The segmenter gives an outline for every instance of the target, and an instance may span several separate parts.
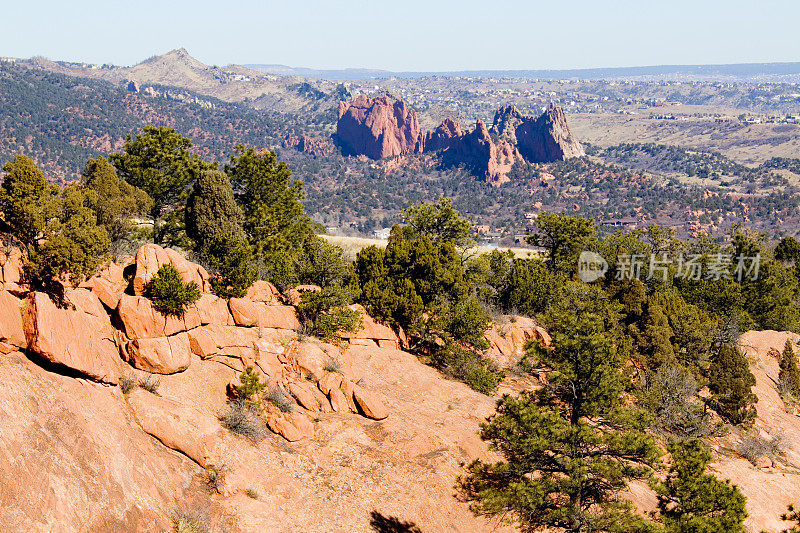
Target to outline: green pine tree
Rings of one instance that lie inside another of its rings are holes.
[[[95,159],[90,159],[86,165],[81,183],[86,199],[85,204],[96,213],[98,223],[106,228],[114,250],[119,251],[124,243],[134,238],[134,226],[131,219],[148,214],[152,208],[153,201],[145,192],[131,185],[118,177],[115,168],[102,156]]]
[[[189,139],[175,132],[174,128],[166,127],[144,126],[142,135],[127,136],[123,152],[109,155],[110,159],[122,178],[132,185],[145,191],[154,201],[150,213],[153,220],[153,239],[156,244],[179,241],[183,223],[182,211],[190,186],[199,176],[202,170],[214,168],[214,165],[207,163],[191,152],[192,143]]]
[[[281,289],[298,284],[297,266],[303,260],[303,244],[314,236],[311,221],[305,213],[301,201],[304,196],[302,182],[292,179],[290,170],[284,161],[279,162],[275,153],[270,151],[259,153],[252,149],[239,145],[225,169],[237,193],[237,199],[244,212],[244,228],[251,240],[255,252],[265,270],[265,276]]]
[[[779,362],[779,381],[786,392],[796,397],[800,394],[800,370],[798,367],[797,358],[793,350],[791,341],[787,339],[783,353]]]
[[[63,296],[64,282],[76,284],[91,276],[106,259],[110,248],[110,241],[105,228],[97,223],[95,212],[86,207],[86,196],[80,188],[72,186],[60,190],[55,186],[48,184],[40,170],[26,156],[18,156],[3,167],[6,175],[0,188],[0,204],[8,231],[14,240],[23,247],[26,253],[23,267],[27,278],[35,289],[47,292],[60,303],[64,303]]]
[[[746,358],[737,347],[724,343],[712,357],[708,373],[709,388],[712,393],[711,403],[720,415],[732,424],[749,424],[755,419],[756,413],[754,403],[758,400],[751,387],[756,384],[755,378],[751,372]]]
[[[504,460],[496,463],[473,462],[459,484],[463,497],[470,502],[473,513],[489,516],[512,514],[526,533],[546,528],[559,528],[571,533],[602,531],[653,531],[657,528],[634,513],[629,504],[617,497],[631,479],[645,479],[660,456],[654,440],[644,432],[643,413],[624,407],[622,396],[624,382],[623,361],[618,311],[598,287],[569,283],[560,299],[544,315],[553,337],[551,349],[532,348],[533,356],[551,367],[550,384],[537,394],[525,393],[517,397],[504,396],[498,403],[497,412],[482,427],[481,437],[502,455]]]
[[[674,442],[668,445],[668,450],[672,457],[673,463],[665,481],[654,483],[654,488],[658,494],[659,508],[666,533],[715,533],[722,532],[731,533],[744,532],[743,522],[747,515],[744,496],[736,486],[727,481],[720,481],[713,475],[705,472],[712,456],[699,440],[694,440]]]
[[[247,237],[243,229],[244,217],[242,210],[235,200],[234,193],[229,178],[221,170],[204,170],[200,174],[192,189],[187,201],[185,216],[186,231],[188,236],[194,240],[197,248],[203,252],[218,235],[229,233],[238,240],[243,240]]]

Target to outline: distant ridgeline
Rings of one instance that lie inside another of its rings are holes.
[[[282,142],[285,130],[293,125],[288,117],[278,121],[275,114],[255,110],[246,105],[223,102],[207,96],[202,97],[204,102],[211,102],[213,106],[177,101],[164,96],[156,97],[131,91],[124,85],[116,85],[102,80],[79,78],[16,65],[0,61],[0,161],[5,162],[18,153],[33,158],[51,181],[65,182],[77,178],[88,159],[120,149],[126,135],[139,132],[144,125],[170,126],[192,137],[196,151],[206,159],[223,161],[238,142],[259,146]],[[168,91],[160,91],[156,94],[169,95]]]
[[[464,165],[493,185],[499,185],[509,181],[508,174],[516,162],[547,163],[585,155],[583,149],[571,133],[563,109],[551,104],[540,117],[524,117],[513,105],[502,107],[496,112],[491,127],[487,128],[483,121],[478,120],[473,130],[462,130],[459,124],[451,119],[446,119],[433,131],[422,133],[415,113],[401,100],[392,101],[386,96],[371,98],[361,95],[352,102],[340,102],[336,136],[344,154],[378,159],[414,153],[441,152],[445,163],[449,165]]]

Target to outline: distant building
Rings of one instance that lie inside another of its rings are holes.
[[[625,218],[610,219],[599,222],[601,227],[619,227],[629,229],[635,229],[639,224],[639,219],[632,217]]]
[[[383,228],[381,229],[377,229],[372,231],[372,237],[383,240],[385,240],[389,238],[391,232],[391,228]]]

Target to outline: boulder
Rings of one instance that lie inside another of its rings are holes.
[[[171,374],[183,371],[188,368],[191,361],[191,354],[188,334],[184,331],[175,335],[167,337],[133,339],[121,350],[124,358],[135,367],[148,372],[162,374]]]
[[[343,377],[341,374],[335,372],[326,373],[318,382],[318,387],[324,394],[329,395],[331,391],[340,387]]]
[[[144,431],[159,440],[166,446],[184,454],[203,467],[212,464],[218,464],[223,451],[223,429],[216,418],[197,409],[151,393],[136,387],[127,396],[128,402],[133,409],[137,421]]]
[[[329,356],[317,343],[311,342],[301,342],[296,346],[295,356],[295,360],[300,370],[307,373],[311,379],[318,380],[325,375],[324,366]]]
[[[116,309],[127,285],[126,281],[123,274],[123,266],[112,262],[104,269],[88,280],[80,284],[79,287],[91,290],[106,307],[112,310]]]
[[[348,407],[350,411],[354,413],[358,413],[358,408],[354,400],[354,384],[348,379],[344,378],[340,384],[340,388],[347,402]]]
[[[283,304],[282,295],[274,285],[266,281],[258,280],[249,288],[245,297],[245,298],[255,302],[261,302],[270,305],[279,305]]]
[[[21,300],[4,290],[0,290],[0,341],[9,347],[24,348],[27,346],[27,342],[23,326],[22,315]]]
[[[229,303],[231,312],[236,325],[249,327],[254,326],[290,330],[294,330],[299,329],[300,325],[295,308],[290,306],[278,305],[268,305],[262,302],[255,302],[245,298],[232,298]]]
[[[279,354],[285,351],[278,337],[277,330],[262,328],[241,327],[230,325],[209,324],[190,330],[189,337],[192,352],[203,358],[208,358],[217,355],[253,360],[260,352]]]
[[[337,128],[337,139],[345,155],[364,155],[373,159],[378,159],[413,153],[422,153],[424,138],[414,111],[408,108],[402,100],[391,101],[387,96],[375,98],[360,95],[352,102],[339,102]]]
[[[59,309],[45,293],[35,292],[29,295],[23,321],[23,327],[29,349],[36,354],[54,363],[66,366],[99,381],[116,384],[120,373],[121,363],[117,346],[109,332],[113,331],[107,316],[103,317],[94,316],[77,307],[73,309]]]
[[[233,318],[231,314],[226,300],[215,295],[209,294],[203,294],[201,297],[193,306],[197,311],[201,325],[213,324],[220,325],[233,325]]]
[[[362,326],[360,330],[356,332],[339,332],[338,335],[343,339],[348,340],[351,344],[362,345],[377,345],[381,347],[399,349],[400,341],[397,335],[392,329],[385,325],[377,323],[373,318],[368,315],[363,307],[357,304],[354,304],[348,307],[361,313]],[[372,341],[366,343],[361,341]]]
[[[386,418],[389,415],[383,403],[375,392],[367,390],[357,385],[353,385],[353,395],[356,403],[365,416],[372,419],[379,420]]]
[[[196,307],[190,307],[182,317],[171,315],[167,316],[154,309],[150,300],[143,296],[122,295],[116,312],[126,334],[130,339],[153,338],[168,336],[195,328],[201,325],[200,313]]]
[[[27,291],[27,287],[22,282],[23,278],[22,261],[22,253],[19,248],[13,247],[3,246],[0,252],[0,288],[17,295],[21,295]]]
[[[77,308],[95,317],[103,319],[104,322],[109,319],[109,315],[98,296],[93,292],[85,288],[76,288],[74,289],[68,289],[65,294],[66,300]],[[110,320],[108,324],[110,327]]]
[[[313,391],[314,387],[310,383],[304,382],[291,382],[288,387],[290,393],[302,407],[309,411],[316,412],[321,410],[321,407],[317,398]]]
[[[328,394],[333,411],[340,413],[345,413],[350,412],[349,404],[344,394],[340,388],[336,387],[331,389]]]
[[[202,267],[189,261],[178,252],[171,249],[165,249],[155,244],[147,244],[139,248],[135,257],[135,273],[132,284],[135,295],[140,296],[145,293],[146,285],[161,267],[166,264],[171,264],[177,269],[185,283],[192,281],[196,283],[202,292],[211,292],[208,272]]]
[[[274,432],[284,437],[287,441],[294,442],[306,438],[313,437],[314,432],[313,423],[303,415],[299,413],[268,412],[266,418],[268,427]]]
[[[525,353],[525,346],[529,340],[534,339],[538,341],[545,347],[550,347],[551,338],[547,331],[530,318],[521,316],[503,315],[497,322],[493,323],[483,336],[489,343],[489,349],[486,355],[501,368],[509,368],[515,365]]]

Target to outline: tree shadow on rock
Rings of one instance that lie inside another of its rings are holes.
[[[372,511],[370,524],[373,530],[378,533],[423,533],[413,522],[402,522],[399,518],[390,516],[388,517],[377,511]]]

